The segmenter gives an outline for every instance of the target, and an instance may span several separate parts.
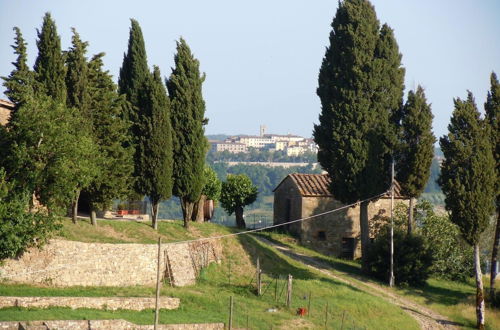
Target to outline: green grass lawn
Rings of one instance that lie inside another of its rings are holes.
[[[425,286],[417,288],[406,287],[393,289],[386,287],[387,290],[393,290],[397,293],[422,305],[432,309],[443,315],[448,317],[451,321],[461,324],[465,328],[475,328],[476,321],[475,308],[475,295],[476,289],[474,280],[472,278],[465,283],[436,278],[432,278],[427,281]],[[387,284],[371,278],[364,277],[361,272],[361,266],[359,262],[334,258],[323,255],[315,251],[299,245],[296,240],[288,235],[271,232],[262,234],[265,238],[278,242],[306,255],[313,256],[319,260],[327,263],[334,269],[342,273],[346,273],[357,277],[363,277],[364,281],[369,281],[383,285]],[[500,329],[500,310],[487,306],[486,315],[486,329]],[[489,284],[489,278],[484,277],[483,283],[485,286],[485,293],[487,293],[487,284]]]
[[[161,310],[160,323],[188,323],[227,322],[230,296],[234,296],[234,327],[244,328],[248,324],[251,328],[268,329],[272,327],[285,329],[296,328],[318,329],[327,325],[329,329],[352,328],[391,329],[419,329],[417,322],[399,308],[351,286],[326,277],[283,255],[275,249],[265,245],[252,236],[242,235],[221,240],[225,258],[220,264],[213,264],[203,270],[196,285],[174,289],[164,284],[161,294],[181,298],[181,307],[176,310]],[[158,235],[144,223],[127,222],[99,221],[98,227],[94,228],[85,221],[75,225],[66,220],[59,237],[90,242],[138,243],[154,243]],[[98,319],[111,319],[122,318],[137,324],[152,324],[154,315],[152,309],[139,312],[122,310],[114,311],[64,308],[30,309],[13,307],[0,309],[0,320]],[[0,295],[31,296],[154,296],[154,287],[127,287],[121,288],[99,287],[72,287],[68,288],[40,287],[0,283]],[[194,224],[189,232],[184,230],[180,221],[172,222],[161,222],[159,232],[166,241],[230,233],[233,229],[210,224]],[[255,293],[255,261],[258,256],[264,273],[263,296],[258,297]],[[289,273],[293,276],[293,291],[291,308],[285,307],[285,278]],[[306,317],[296,316],[296,309],[300,307],[309,308],[309,296],[311,314]]]

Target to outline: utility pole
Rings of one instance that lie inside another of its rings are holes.
[[[392,287],[394,286],[394,158],[392,158],[391,169],[391,216],[390,239],[390,271],[389,286]]]

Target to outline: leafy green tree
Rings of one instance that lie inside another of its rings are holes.
[[[37,84],[38,92],[43,93],[51,97],[60,102],[66,102],[66,90],[65,81],[66,73],[64,56],[61,50],[61,43],[55,23],[50,14],[51,13],[45,13],[41,30],[37,30],[38,38],[37,42],[38,52],[34,67],[36,81],[40,84]]]
[[[96,154],[92,155],[92,158],[99,168],[98,174],[86,189],[82,192],[89,204],[92,224],[97,225],[95,213],[96,209],[105,209],[110,207],[115,198],[125,198],[130,192],[132,180],[133,164],[133,149],[130,145],[128,132],[129,124],[124,118],[123,113],[126,101],[123,96],[118,96],[117,87],[108,71],[104,71],[102,59],[105,53],[99,53],[92,58],[88,65],[89,116],[91,120],[92,137],[98,149]]]
[[[78,112],[73,108],[68,108],[58,101],[48,96],[40,95],[28,101],[18,108],[16,117],[10,121],[8,134],[9,148],[5,162],[9,180],[15,180],[17,190],[31,192],[45,206],[53,213],[64,211],[71,201],[75,187],[95,176],[92,156],[97,153],[95,144],[89,136],[78,134],[78,128],[84,125],[84,121]]]
[[[204,215],[204,204],[206,200],[211,200],[215,202],[219,200],[221,191],[222,183],[219,179],[216,172],[209,166],[205,165],[203,174],[204,180],[204,184],[200,198],[195,205],[192,217],[193,221],[202,222],[205,220]]]
[[[203,187],[203,172],[206,153],[208,149],[208,142],[204,135],[204,126],[208,121],[205,117],[205,104],[202,94],[202,84],[206,75],[200,75],[199,66],[199,61],[195,59],[189,47],[182,37],[177,44],[177,52],[174,59],[175,67],[167,81],[167,86],[171,101],[171,112],[173,136],[174,163],[173,172],[174,183],[173,194],[180,198],[184,221],[184,225],[187,229],[192,218],[195,203],[199,200]]]
[[[157,222],[159,206],[160,201],[171,197],[172,193],[172,168],[173,164],[172,141],[172,127],[170,121],[170,105],[168,97],[160,75],[159,68],[155,66],[152,76],[144,82],[142,93],[139,97],[139,101],[143,106],[139,115],[138,121],[141,129],[141,135],[136,147],[136,154],[139,154],[138,160],[141,160],[136,165],[136,173],[139,174],[136,183],[136,191],[148,196],[151,200],[152,206],[152,226],[156,231],[158,227]]]
[[[33,96],[33,73],[29,68],[27,64],[27,51],[26,49],[27,45],[19,28],[18,27],[14,27],[15,34],[14,45],[12,45],[14,52],[17,56],[16,61],[11,63],[15,66],[13,70],[8,77],[1,77],[4,81],[3,85],[6,89],[5,94],[17,107],[23,104],[27,97]],[[11,116],[15,116],[15,114],[11,112]]]
[[[58,218],[41,212],[27,212],[27,203],[28,199],[25,193],[19,193],[13,189],[13,184],[6,181],[6,174],[4,169],[0,167],[0,260],[16,257],[31,247],[40,247],[47,242],[53,232],[60,227]]]
[[[496,173],[497,177],[496,184],[496,210],[497,214],[496,227],[492,251],[490,281],[490,294],[493,299],[495,292],[495,281],[498,271],[497,267],[498,257],[498,252],[500,241],[500,84],[495,73],[493,71],[490,78],[491,88],[487,95],[487,100],[485,104],[486,119],[491,129],[491,141],[493,153],[496,164]]]
[[[73,27],[72,47],[66,53],[66,87],[67,93],[66,106],[75,108],[85,120],[83,126],[79,127],[79,134],[89,136],[92,134],[91,129],[91,119],[89,111],[89,96],[88,69],[87,60],[85,56],[88,43],[81,40],[79,35]],[[78,211],[78,204],[81,190],[91,183],[92,176],[85,176],[74,189],[72,204],[72,221],[76,224]],[[96,171],[98,166],[94,162],[92,165]]]
[[[432,121],[433,117],[430,106],[426,100],[424,91],[422,87],[418,86],[416,91],[410,91],[406,102],[402,110],[401,135],[401,139],[396,157],[396,177],[402,188],[402,193],[410,198],[408,221],[408,233],[412,232],[414,200],[420,196],[428,181],[430,174],[430,169],[434,154],[434,148],[435,138],[432,131]]]
[[[446,209],[450,212],[450,220],[459,227],[463,239],[474,248],[474,260],[477,292],[476,301],[477,328],[484,329],[484,306],[483,285],[480,264],[480,251],[479,244],[480,236],[487,226],[491,215],[494,211],[496,175],[494,159],[492,153],[488,125],[481,118],[474,101],[473,95],[469,91],[467,100],[454,99],[455,108],[448,129],[450,133],[439,140],[445,159],[442,165],[441,175],[439,181],[445,196]]]
[[[237,175],[228,175],[227,180],[222,183],[221,198],[221,205],[230,216],[235,212],[237,228],[245,228],[246,226],[243,214],[244,206],[251,204],[256,200],[258,193],[257,187],[253,185],[253,184],[249,177],[243,174]]]
[[[393,119],[402,101],[404,71],[401,67],[401,57],[390,28],[385,25],[381,31],[373,6],[367,0],[347,0],[340,2],[336,15],[333,20],[329,46],[326,51],[319,73],[317,93],[321,101],[322,109],[319,118],[319,124],[314,126],[314,138],[319,147],[318,160],[323,168],[328,172],[334,183],[329,189],[342,202],[349,203],[370,198],[387,190],[390,185],[390,165],[393,147],[396,140]],[[368,217],[368,201],[361,202],[360,221],[363,267],[366,271],[366,253],[370,243]]]

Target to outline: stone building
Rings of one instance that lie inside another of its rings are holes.
[[[284,226],[286,231],[300,238],[301,243],[327,254],[349,259],[361,257],[359,213],[361,208],[357,205],[349,208],[289,224]],[[295,173],[287,176],[274,190],[274,212],[273,221],[275,225],[298,219],[302,219],[323,213],[344,206],[341,202],[335,199],[328,189],[331,180],[327,174],[301,174]],[[383,197],[370,203],[368,208],[370,225],[371,227],[380,217],[390,217],[390,195],[384,195]],[[399,201],[408,204],[409,200],[402,197],[399,192],[399,185],[396,183],[395,194],[395,206]]]
[[[6,100],[0,99],[0,125],[6,125],[10,117],[10,113],[14,108],[14,104],[11,102]]]

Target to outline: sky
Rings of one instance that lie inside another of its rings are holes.
[[[317,77],[338,3],[338,0],[239,0],[128,1],[62,0],[0,0],[0,76],[7,76],[13,69],[11,62],[15,60],[12,48],[14,34],[12,28],[18,25],[28,43],[29,65],[33,64],[37,55],[35,30],[40,29],[45,12],[51,12],[61,36],[63,50],[70,47],[71,27],[76,28],[82,39],[89,42],[89,55],[105,52],[104,64],[116,80],[127,46],[131,17],[139,20],[143,33],[150,67],[158,64],[164,77],[170,75],[177,40],[182,36],[186,40],[206,75],[203,91],[209,123],[206,127],[206,134],[259,134],[259,125],[266,125],[268,133],[283,134],[296,134],[310,138],[321,109],[319,99],[316,94]],[[406,72],[405,82],[406,92],[420,84],[424,88],[434,114],[434,132],[437,137],[445,135],[453,107],[453,98],[466,98],[468,90],[472,91],[481,112],[489,86],[489,78],[492,70],[500,74],[500,1],[496,0],[372,0],[381,24],[388,23],[394,30]],[[0,86],[0,98],[6,98],[3,94],[5,88]]]

